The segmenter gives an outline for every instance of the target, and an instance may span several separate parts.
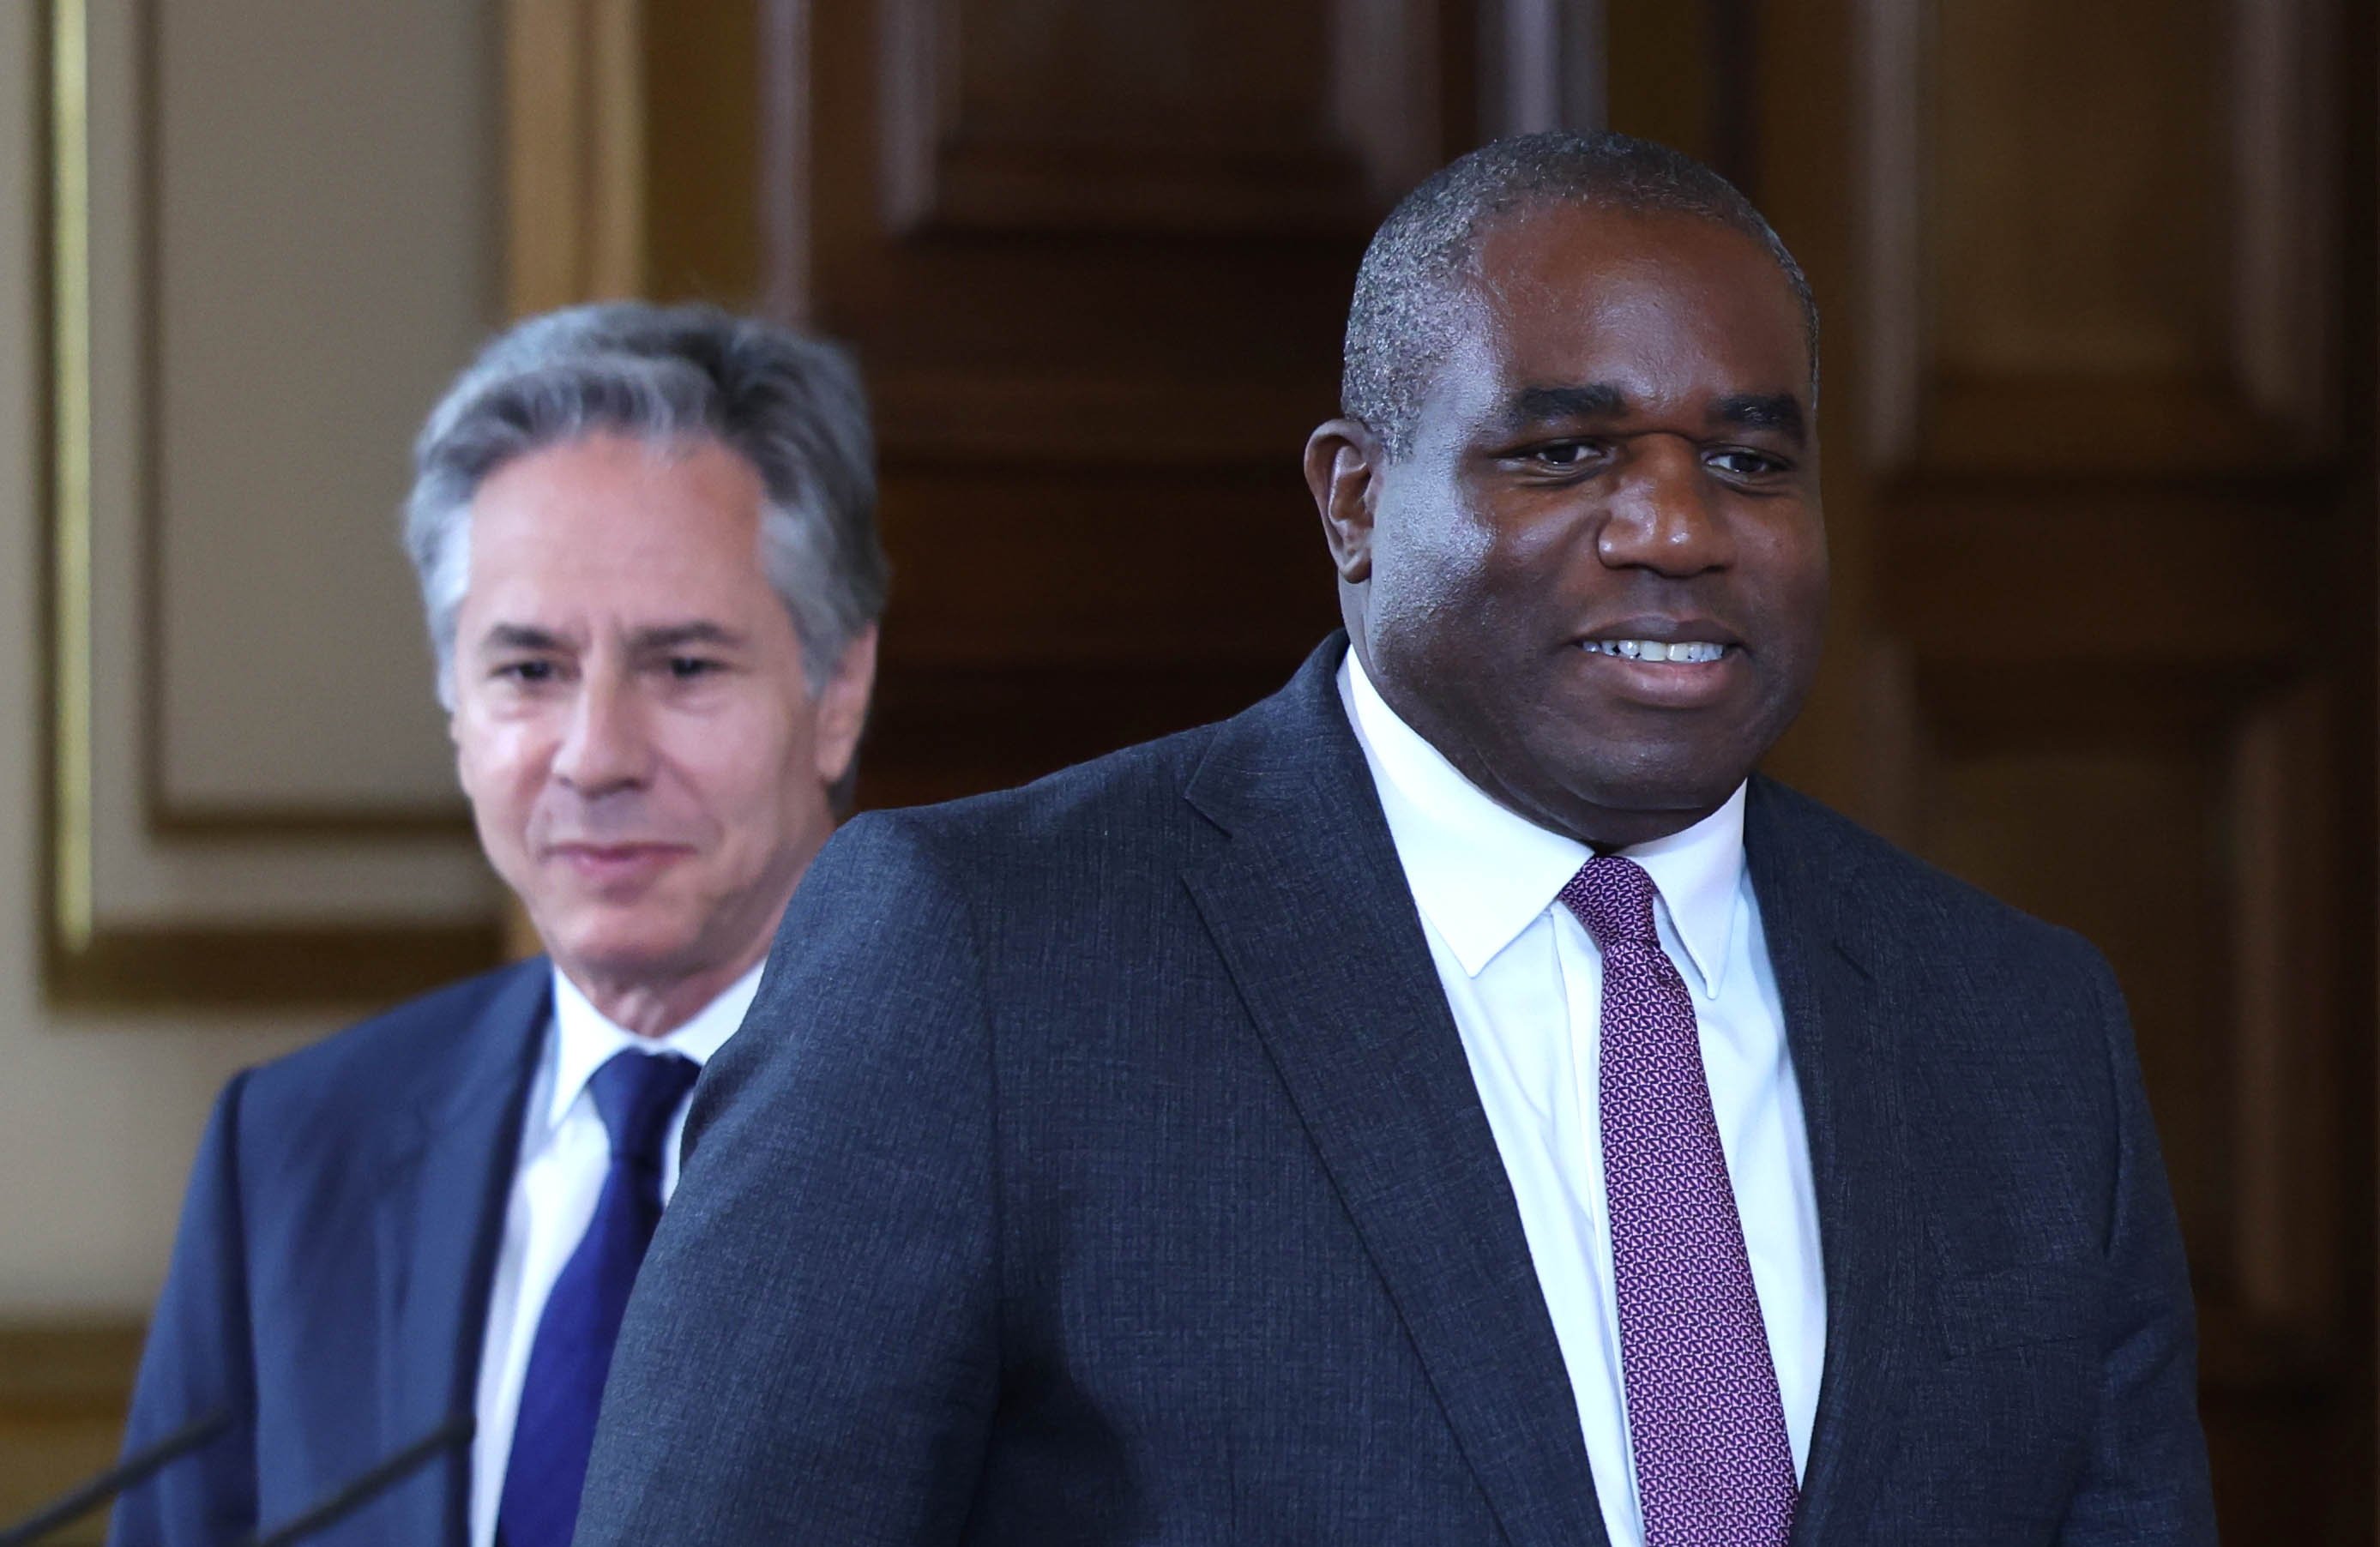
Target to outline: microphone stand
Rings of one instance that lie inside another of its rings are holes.
[[[170,1462],[206,1445],[232,1427],[230,1413],[219,1409],[196,1420],[127,1457],[113,1468],[67,1493],[0,1534],[0,1547],[22,1547],[109,1502],[116,1495],[139,1484]]]
[[[476,1431],[476,1416],[461,1412],[358,1476],[302,1514],[262,1534],[250,1538],[244,1547],[288,1547],[338,1521],[450,1448],[468,1444]]]

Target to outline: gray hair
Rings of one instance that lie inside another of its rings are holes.
[[[568,308],[524,320],[490,343],[431,413],[415,446],[415,477],[405,513],[405,542],[421,586],[442,701],[451,707],[457,614],[468,587],[470,505],[483,481],[516,458],[601,431],[657,442],[708,436],[741,455],[757,471],[765,490],[759,554],[766,576],[792,616],[812,692],[821,689],[850,643],[882,613],[888,566],[876,532],[872,437],[859,373],[842,349],[780,326],[701,307],[615,302]]]
[[[1818,313],[1813,292],[1800,265],[1750,200],[1714,170],[1672,149],[1616,132],[1551,131],[1497,139],[1439,170],[1400,201],[1375,234],[1359,266],[1342,355],[1342,412],[1368,425],[1392,459],[1407,454],[1416,416],[1448,348],[1454,301],[1487,230],[1509,213],[1549,204],[1584,204],[1631,213],[1681,213],[1733,229],[1759,244],[1779,267],[1803,313],[1814,408],[1818,382]]]

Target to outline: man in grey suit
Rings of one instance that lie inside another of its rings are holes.
[[[629,1307],[585,1499],[580,1543],[2200,1543],[2213,1541],[2186,1270],[2119,994],[2089,946],[1975,893],[1751,770],[1794,714],[1814,673],[1827,586],[1815,429],[1816,315],[1802,273],[1756,211],[1706,168],[1623,136],[1500,141],[1439,173],[1390,214],[1364,260],[1348,331],[1342,417],[1314,432],[1305,466],[1338,572],[1344,624],[1281,693],[1240,716],[999,795],[856,821],[830,844],[784,921],[758,1002],[697,1096],[695,1153]]]

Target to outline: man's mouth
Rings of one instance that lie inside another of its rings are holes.
[[[1582,640],[1582,647],[1589,652],[1649,663],[1706,664],[1720,660],[1731,647],[1717,641],[1686,640],[1670,642],[1647,639]]]
[[[566,842],[551,845],[546,851],[547,857],[565,865],[584,880],[602,884],[648,879],[686,857],[692,851],[678,843],[632,842],[601,843]]]

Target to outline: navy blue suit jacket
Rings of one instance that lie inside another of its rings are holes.
[[[580,1522],[580,1545],[1241,1543],[1537,1547],[1605,1541],[1575,1407],[1515,1205],[1377,799],[1332,683],[1344,636],[1327,644],[1283,692],[1239,717],[990,797],[856,819],[826,847],[785,917],[756,1007],[698,1090],[683,1180],[639,1278],[614,1364]],[[1754,783],[1746,842],[1808,1119],[1828,1309],[1824,1375],[1795,1543],[2007,1547],[2211,1542],[2212,1513],[2194,1396],[2192,1315],[2181,1248],[2120,998],[2103,960],[2079,938],[2016,913],[1773,783]]]
[[[233,1432],[128,1494],[117,1506],[111,1541],[126,1547],[225,1547],[290,1517],[452,1415],[473,1408],[487,1300],[517,1153],[522,1108],[549,1018],[551,968],[539,959],[450,986],[231,1081],[218,1102],[195,1164],[173,1260],[141,1364],[126,1444],[131,1449],[216,1408],[234,1415]],[[461,1448],[316,1540],[329,1543],[464,1543],[469,1456]]]

